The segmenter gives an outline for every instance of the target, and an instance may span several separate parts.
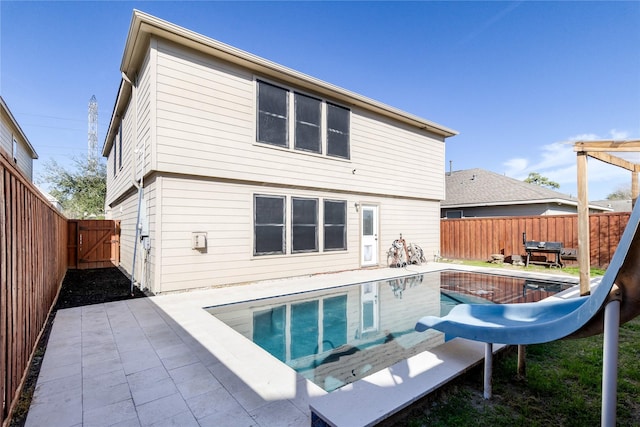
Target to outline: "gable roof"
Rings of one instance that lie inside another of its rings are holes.
[[[456,171],[445,174],[446,198],[441,204],[442,207],[467,207],[513,205],[526,204],[554,203],[578,207],[578,199],[542,186],[525,182],[479,168]],[[589,205],[589,208],[606,211],[611,210],[601,206]]]
[[[623,200],[604,200],[592,201],[591,204],[604,207],[611,209],[615,212],[631,212],[633,207],[632,199],[625,199]]]
[[[124,109],[131,95],[130,84],[124,84],[125,81],[133,82],[145,57],[151,37],[158,37],[237,65],[267,77],[275,78],[285,83],[291,84],[301,89],[307,89],[348,105],[371,111],[447,138],[458,134],[458,132],[431,121],[419,117],[307,75],[241,50],[140,11],[134,10],[120,68],[123,75],[110,124],[106,136],[102,154],[107,157],[119,123],[119,115]]]

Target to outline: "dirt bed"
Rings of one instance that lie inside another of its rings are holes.
[[[20,427],[24,426],[46,348],[52,323],[55,317],[57,310],[94,304],[144,297],[145,294],[135,287],[132,296],[130,280],[118,268],[114,268],[79,270],[67,270],[56,304],[47,320],[44,330],[35,350],[19,400],[14,410],[9,426],[14,427]]]

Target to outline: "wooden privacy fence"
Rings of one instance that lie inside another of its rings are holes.
[[[67,221],[15,167],[0,151],[0,397],[2,401],[0,424],[5,424],[27,368],[33,351],[65,275],[66,265],[65,255],[67,242]]]
[[[522,234],[526,233],[527,240],[550,242],[555,241],[562,242],[564,248],[578,248],[577,215],[556,215],[548,216],[498,217],[482,218],[442,219],[440,227],[441,245],[441,256],[447,258],[473,260],[490,260],[492,254],[503,254],[507,258],[512,255],[525,255]],[[590,265],[605,268],[610,261],[630,216],[629,212],[590,214]],[[577,265],[577,261],[569,261],[566,263]]]

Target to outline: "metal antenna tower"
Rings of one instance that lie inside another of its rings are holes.
[[[88,110],[88,161],[90,165],[95,166],[98,160],[98,153],[97,149],[98,137],[97,133],[98,131],[98,103],[94,94],[89,101]]]

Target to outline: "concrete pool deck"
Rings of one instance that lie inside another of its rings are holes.
[[[440,262],[401,269],[381,268],[267,281],[252,284],[173,294],[60,310],[56,315],[25,426],[145,426],[149,425],[210,426],[309,426],[312,422],[311,409],[329,425],[342,426],[372,425],[464,372],[483,359],[484,344],[456,339],[406,360],[329,394],[270,355],[205,311],[204,307],[396,277],[403,275],[451,269],[565,280],[569,283],[577,283],[575,277],[460,266]],[[562,298],[578,295],[576,290],[562,292]]]

